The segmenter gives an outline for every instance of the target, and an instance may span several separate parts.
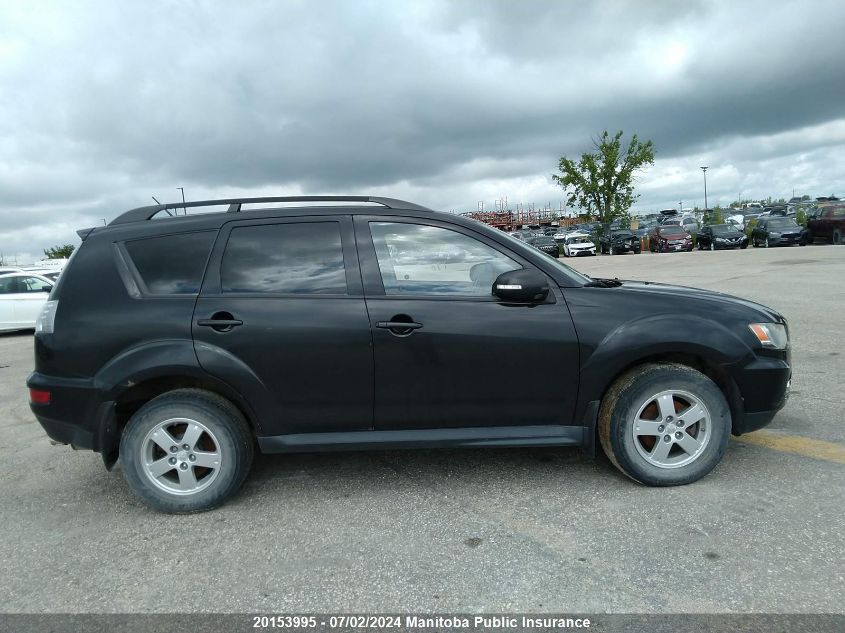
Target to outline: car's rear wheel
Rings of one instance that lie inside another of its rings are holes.
[[[132,491],[145,503],[156,510],[172,513],[184,513],[204,511],[220,505],[240,487],[250,468],[254,451],[252,434],[240,411],[229,401],[213,393],[196,389],[182,389],[166,393],[148,402],[132,416],[123,434],[120,445],[120,460],[125,477]]]
[[[696,481],[710,472],[722,458],[730,436],[731,416],[727,401],[717,385],[705,375],[689,367],[673,363],[656,363],[636,367],[618,379],[610,388],[602,401],[599,417],[599,438],[604,451],[617,468],[636,481],[651,486],[683,485]]]
[[[833,231],[832,239],[834,245],[841,245],[844,243],[842,231],[838,229]]]

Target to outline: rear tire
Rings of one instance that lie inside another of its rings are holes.
[[[170,513],[188,513],[205,511],[220,505],[238,490],[248,473],[253,459],[254,443],[250,428],[237,407],[219,395],[199,389],[179,389],[160,395],[144,405],[132,416],[123,433],[120,444],[120,459],[125,478],[135,495],[154,510]]]
[[[616,380],[604,396],[599,413],[598,430],[600,443],[612,463],[629,477],[648,486],[668,486],[689,484],[705,476],[718,464],[725,452],[731,431],[731,417],[729,405],[718,386],[705,375],[689,367],[674,363],[653,363],[636,367]]]
[[[839,228],[833,231],[832,237],[832,241],[834,245],[840,245],[844,244],[842,231]]]

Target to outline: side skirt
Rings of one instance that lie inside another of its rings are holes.
[[[535,426],[496,427],[476,427],[408,430],[307,433],[257,437],[262,453],[318,452],[329,451],[361,451],[366,450],[465,447],[575,446],[591,448],[593,428],[578,426],[539,425]]]

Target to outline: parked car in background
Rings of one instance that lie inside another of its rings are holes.
[[[685,216],[683,217],[673,218],[665,220],[662,225],[665,226],[679,226],[691,235],[695,235],[697,233],[699,226],[697,220],[691,216]]]
[[[759,217],[751,233],[751,242],[754,247],[761,246],[802,245],[809,243],[809,235],[806,229],[800,226],[791,218],[777,216]]]
[[[697,236],[697,246],[699,250],[707,249],[712,250],[736,248],[746,249],[748,245],[748,237],[740,230],[734,226],[729,224],[717,224],[715,225],[708,225],[701,228]]]
[[[630,252],[638,254],[642,251],[639,239],[632,231],[625,229],[608,231],[599,238],[599,247],[602,254],[606,253],[612,255],[626,253]]]
[[[596,256],[596,247],[591,236],[587,233],[581,232],[574,232],[565,236],[561,246],[562,253],[566,257],[586,255]]]
[[[678,225],[660,225],[653,230],[649,236],[649,250],[653,252],[663,253],[665,252],[692,251],[693,244],[691,235]]]
[[[19,273],[24,272],[22,269],[13,267],[0,267],[0,275],[14,273]]]
[[[551,237],[542,235],[525,238],[525,242],[542,252],[555,258],[559,258],[559,247],[556,241]]]
[[[839,245],[845,244],[845,204],[837,204],[818,208],[818,211],[808,218],[807,225],[808,232],[807,239],[811,242],[817,239],[823,239]]]
[[[42,276],[29,273],[8,273],[0,275],[0,331],[10,331],[35,328],[36,320],[43,309],[54,282]]]

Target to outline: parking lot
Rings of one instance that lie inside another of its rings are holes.
[[[219,510],[199,515],[173,516],[151,513],[132,497],[118,470],[107,474],[98,455],[51,446],[29,411],[24,381],[32,366],[32,333],[0,335],[0,553],[2,610],[36,612],[308,612],[312,611],[427,612],[843,612],[845,507],[845,429],[842,412],[842,381],[845,376],[842,334],[845,329],[845,247],[815,246],[710,252],[608,256],[564,261],[591,276],[650,280],[702,287],[742,296],[775,307],[790,320],[794,373],[789,403],[766,430],[731,441],[725,460],[706,479],[685,487],[652,490],[629,481],[602,458],[592,460],[574,449],[552,448],[348,453],[259,457],[241,493]]]

